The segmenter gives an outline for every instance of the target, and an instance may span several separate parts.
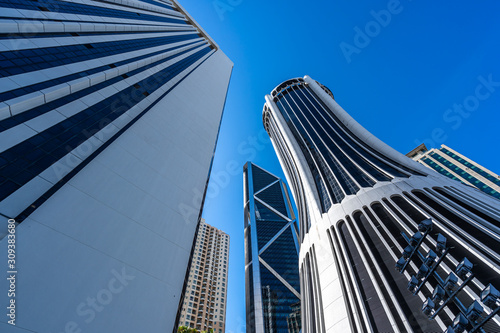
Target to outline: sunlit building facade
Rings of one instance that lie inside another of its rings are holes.
[[[0,225],[5,228],[8,217],[18,223],[16,250],[19,268],[15,300],[19,306],[16,327],[8,324],[9,316],[0,317],[0,332],[171,332],[176,330],[195,235],[199,221],[233,64],[216,44],[176,1],[161,0],[43,1],[18,0],[0,2],[0,191]],[[7,292],[0,297],[0,306],[5,309],[9,301]],[[0,290],[9,290],[6,279],[1,279]],[[0,248],[7,249],[7,237],[0,240]],[[5,273],[9,270],[5,259],[0,266]]]
[[[180,322],[180,326],[194,328],[200,331],[207,331],[212,328],[214,333],[225,333],[225,324],[227,300],[228,275],[229,261],[229,235],[218,229],[208,224],[202,219],[200,224],[195,243],[193,259],[190,266],[188,282],[182,306]]]
[[[309,77],[284,81],[265,97],[263,120],[291,188],[297,206],[300,225],[300,254],[299,259],[302,303],[302,333],[328,332],[495,332],[500,330],[499,312],[500,286],[500,201],[477,190],[432,171],[391,148],[368,132],[337,104],[331,90]]]
[[[416,161],[450,178],[474,187],[500,200],[500,176],[489,170],[479,164],[447,146],[442,143],[441,148],[427,149],[426,144],[421,144],[406,155]]]
[[[246,333],[288,333],[300,330],[300,317],[295,313],[300,307],[300,283],[298,267],[299,241],[298,226],[285,183],[278,177],[248,161],[244,168],[245,267],[246,291]]]

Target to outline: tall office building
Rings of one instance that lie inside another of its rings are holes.
[[[201,330],[207,331],[212,328],[215,333],[225,333],[225,322],[227,298],[228,267],[229,255],[229,235],[208,224],[202,218],[199,228],[196,239],[194,252],[189,271],[189,277],[185,295],[182,306],[180,321],[180,325]]]
[[[466,184],[474,187],[500,200],[500,176],[473,161],[447,146],[442,144],[440,149],[433,148],[429,150],[423,143],[405,155],[409,157],[425,166],[430,168],[452,179],[457,180]]]
[[[285,183],[281,179],[252,163],[248,162],[244,167],[244,210],[246,305],[246,329],[248,333],[290,333],[289,327],[300,329],[300,317],[296,313],[300,306],[300,283],[298,267],[299,239],[298,226]]]
[[[161,0],[72,0],[0,1],[0,132],[0,212],[4,229],[8,218],[17,220],[16,264],[17,274],[15,300],[18,305],[15,326],[8,324],[9,317],[3,315],[0,320],[0,332],[169,332],[176,330],[185,279],[208,180],[231,71],[232,63],[215,43],[175,1]],[[0,306],[5,309],[11,300],[2,292]],[[7,237],[0,241],[1,253],[6,253]],[[0,290],[9,290],[8,281],[1,279]],[[7,273],[7,260],[2,260],[0,267]]]
[[[500,330],[499,310],[500,266],[500,206],[498,200],[428,169],[394,150],[365,130],[337,104],[330,90],[309,77],[284,81],[265,97],[263,120],[291,187],[298,208],[300,227],[300,268],[302,303],[302,329],[304,333],[323,332],[496,332]]]

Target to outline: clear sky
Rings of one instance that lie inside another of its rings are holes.
[[[248,159],[277,175],[283,177],[279,163],[262,125],[262,110],[265,95],[286,79],[308,75],[330,88],[339,104],[362,125],[382,140],[402,153],[407,153],[425,140],[428,148],[438,147],[443,143],[495,172],[500,173],[498,139],[500,116],[500,2],[492,0],[479,1],[367,0],[354,1],[284,0],[265,1],[235,0],[179,0],[181,4],[216,42],[235,64],[229,90],[204,213],[206,222],[230,234],[229,286],[226,333],[245,333],[245,292],[244,276],[242,167]]]

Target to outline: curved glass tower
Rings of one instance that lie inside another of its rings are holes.
[[[303,332],[462,332],[490,332],[499,330],[498,304],[500,283],[500,201],[430,170],[399,153],[372,135],[347,114],[336,102],[330,90],[309,77],[284,81],[265,97],[263,120],[293,193],[299,213],[301,246],[299,260],[301,283]]]

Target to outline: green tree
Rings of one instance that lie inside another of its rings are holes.
[[[213,333],[214,332],[213,329],[209,329],[208,332],[206,331],[202,331],[200,332],[194,328],[190,328],[186,326],[180,326],[178,329],[178,333]]]

